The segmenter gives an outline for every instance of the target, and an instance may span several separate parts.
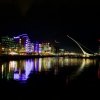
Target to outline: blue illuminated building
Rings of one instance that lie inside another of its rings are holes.
[[[21,50],[21,48],[25,48],[25,52],[29,53],[30,51],[31,53],[31,43],[29,38],[27,34],[24,34],[14,37],[14,40],[19,44],[20,48]]]
[[[34,43],[34,51],[35,53],[39,53],[39,43]]]

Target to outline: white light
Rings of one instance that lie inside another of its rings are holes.
[[[18,39],[20,37],[14,37],[14,39]]]
[[[19,53],[13,52],[8,53],[11,55],[17,55]]]

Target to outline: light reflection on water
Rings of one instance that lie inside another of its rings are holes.
[[[100,61],[99,63],[98,74],[98,79],[100,79]]]
[[[75,73],[70,76],[70,80],[74,79],[74,78],[80,74],[81,74],[82,71],[86,68],[90,66],[90,68],[92,64],[92,66],[96,65],[96,60],[86,59],[82,59],[82,61],[80,60],[78,61],[78,65],[80,61],[81,63],[79,67]]]
[[[44,71],[49,71],[50,69],[54,69],[54,74],[57,74],[59,69],[59,68],[66,67],[73,67],[71,68],[75,67],[76,70],[75,71],[71,76],[72,79],[78,75],[83,71],[83,69],[92,65],[95,65],[96,64],[96,60],[90,59],[86,59],[66,58],[61,57],[57,58],[56,57],[52,58],[38,58],[25,60],[15,61],[11,61],[2,63],[1,61],[0,66],[0,79],[5,79],[9,80],[11,79],[23,81],[27,80],[30,74],[31,73],[38,72],[36,73]]]

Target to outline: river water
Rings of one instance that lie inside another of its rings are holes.
[[[32,89],[42,91],[43,89],[47,91],[52,90],[56,92],[58,92],[59,89],[66,90],[70,90],[74,89],[87,87],[90,89],[95,87],[96,88],[98,84],[100,77],[100,66],[99,59],[85,59],[61,57],[49,57],[45,58],[38,58],[22,60],[1,61],[0,62],[0,88],[7,88],[16,90],[17,87],[20,91],[21,89],[26,91],[27,90],[32,91]]]

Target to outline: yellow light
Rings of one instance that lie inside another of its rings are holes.
[[[83,57],[91,57],[88,55],[83,55]]]
[[[39,59],[39,72],[41,72],[42,63],[42,59],[40,57]]]
[[[2,67],[2,74],[4,70],[3,64]]]
[[[14,50],[17,51],[17,49]]]
[[[17,61],[10,61],[9,64],[9,73],[11,69],[12,70],[13,70],[17,68]]]
[[[1,49],[4,50],[4,48]]]
[[[21,43],[21,38],[19,41],[20,45]]]
[[[11,51],[11,49],[8,50]]]
[[[13,52],[8,53],[11,55],[17,55],[19,53]]]

